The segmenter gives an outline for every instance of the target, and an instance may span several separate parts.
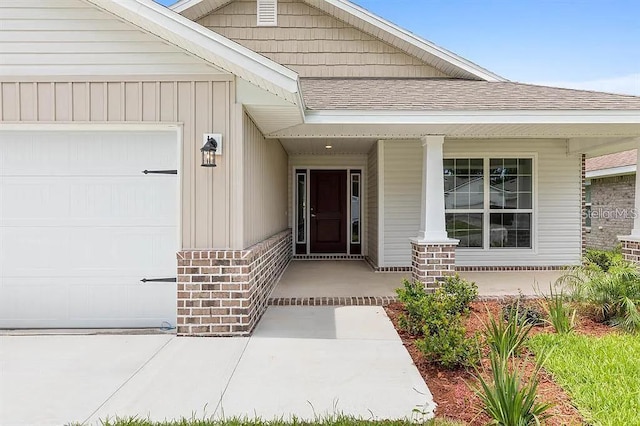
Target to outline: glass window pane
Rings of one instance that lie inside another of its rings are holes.
[[[481,213],[465,213],[461,214],[457,213],[448,213],[446,216],[446,221],[447,231],[450,238],[460,239],[459,247],[482,247],[483,237],[483,214]]]
[[[587,227],[591,227],[592,223],[592,217],[591,210],[591,206],[586,206],[585,209],[585,226]]]
[[[456,159],[452,160],[444,160],[445,209],[482,209],[484,206],[484,179],[482,173],[483,159]]]
[[[490,162],[490,174],[493,176],[500,176],[502,175],[503,163],[502,159],[491,159]]]
[[[351,195],[351,244],[360,244],[361,235],[360,228],[361,200],[360,193],[361,191],[360,174],[351,174],[351,186],[352,190]]]
[[[468,176],[469,174],[469,166],[470,160],[468,159],[457,159],[455,160],[456,166],[456,175]]]
[[[492,213],[490,216],[490,247],[531,248],[531,213]]]
[[[306,174],[297,174],[297,200],[296,211],[296,235],[297,243],[306,243]]]
[[[518,174],[518,159],[505,159],[503,160],[504,164],[504,174],[507,175],[514,175]]]
[[[518,209],[531,209],[532,207],[532,193],[528,193],[524,192],[525,193],[519,193],[518,198]]]
[[[521,175],[532,175],[532,159],[519,159],[518,162],[518,174]]]
[[[517,190],[521,192],[531,192],[532,190],[532,178],[529,176],[519,176],[518,179],[518,188]]]
[[[482,176],[484,173],[483,159],[471,159],[470,162],[470,175],[475,176]]]
[[[585,185],[585,202],[587,203],[591,203],[591,185],[589,184],[590,185]]]

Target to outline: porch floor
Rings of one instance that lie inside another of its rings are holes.
[[[273,298],[308,298],[331,297],[374,297],[395,296],[395,289],[401,285],[403,278],[410,278],[410,272],[390,273],[375,273],[365,261],[345,260],[293,260],[285,272],[271,296]],[[544,292],[548,291],[549,285],[562,275],[562,271],[515,271],[493,272],[459,272],[461,277],[476,282],[479,288],[479,296],[484,297],[516,295],[521,291],[524,296],[536,295],[537,289]]]

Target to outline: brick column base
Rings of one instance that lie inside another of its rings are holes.
[[[245,250],[185,250],[178,253],[177,333],[180,336],[245,336],[251,333],[267,308],[269,296],[292,257],[292,237],[291,230],[287,230]]]
[[[427,243],[411,241],[412,251],[412,277],[415,282],[421,282],[428,288],[434,289],[440,286],[440,282],[447,276],[455,275],[455,255],[456,243]]]
[[[640,240],[632,237],[618,237],[622,244],[622,253],[625,260],[633,263],[640,267]]]

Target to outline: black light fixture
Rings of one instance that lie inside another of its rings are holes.
[[[218,141],[214,137],[208,136],[205,145],[201,148],[202,160],[202,167],[217,167],[215,157],[218,150]]]

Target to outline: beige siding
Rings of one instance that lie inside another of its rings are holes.
[[[0,76],[98,75],[167,74],[221,74],[220,70],[137,28],[81,0],[1,0],[0,5],[0,51],[2,55],[0,62]]]
[[[234,89],[231,81],[92,81],[79,82],[0,83],[0,122],[45,123],[112,123],[115,130],[123,123],[169,123],[182,125],[182,248],[226,248],[231,246],[228,223],[231,212],[227,201],[229,196],[228,183],[236,169],[230,169],[230,155],[220,157],[218,167],[212,171],[199,167],[202,133],[222,133],[227,144],[236,142],[232,124],[234,119],[232,111]]]
[[[246,112],[243,119],[244,159],[244,246],[248,247],[286,229],[288,225],[287,208],[287,170],[288,156],[278,140],[266,140]]]
[[[379,230],[378,221],[378,208],[379,204],[378,183],[378,146],[376,142],[371,149],[368,155],[367,166],[367,186],[366,190],[368,199],[367,206],[367,218],[368,224],[367,228],[368,238],[368,256],[374,265],[379,265],[378,248],[378,234]]]
[[[198,20],[199,23],[279,63],[289,67],[305,77],[447,77],[443,73],[419,60],[382,41],[297,0],[278,0],[278,27],[257,27],[256,0],[237,0]]]
[[[444,146],[445,156],[493,156],[534,155],[536,165],[534,182],[536,194],[534,216],[534,250],[512,250],[506,249],[485,251],[458,249],[456,263],[460,265],[513,266],[541,266],[574,264],[580,261],[581,245],[580,157],[576,155],[567,156],[565,142],[561,140],[447,140]],[[384,266],[410,266],[410,252],[409,239],[417,234],[419,228],[421,161],[422,147],[418,141],[398,142],[385,142],[385,178],[384,237],[385,241]]]

